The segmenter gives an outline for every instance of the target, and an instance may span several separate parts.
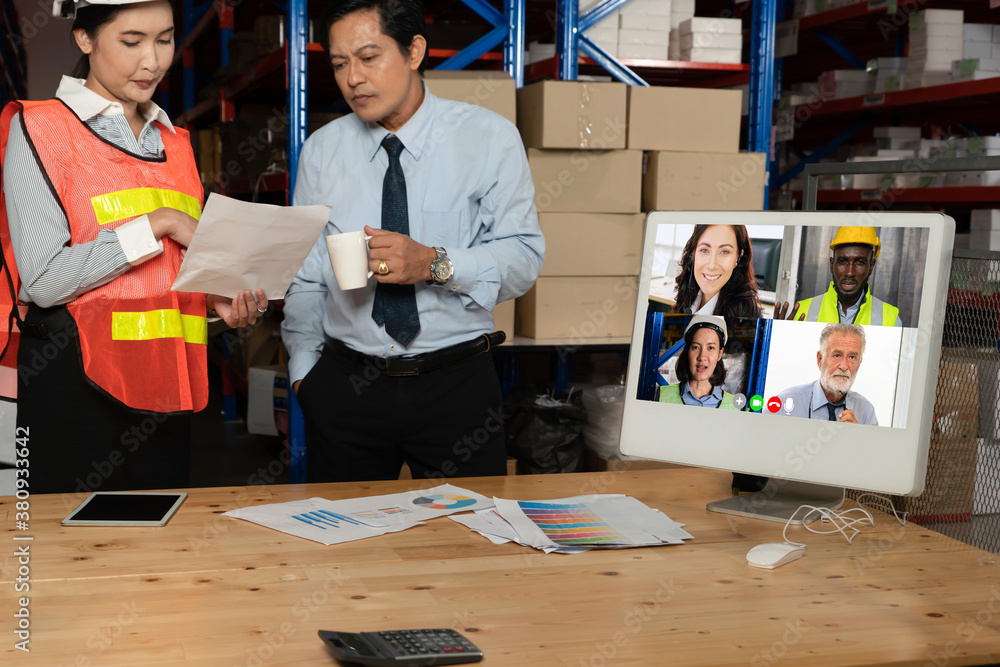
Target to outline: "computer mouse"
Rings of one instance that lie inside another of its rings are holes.
[[[753,547],[747,554],[747,561],[749,565],[767,569],[773,569],[802,557],[806,548],[784,543],[764,543]]]

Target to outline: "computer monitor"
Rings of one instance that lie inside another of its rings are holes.
[[[708,509],[783,521],[801,504],[840,506],[844,487],[901,495],[920,495],[924,486],[955,223],[941,214],[872,212],[653,212],[648,215],[628,371],[620,450],[625,455],[763,476],[771,480],[762,492],[712,502]],[[774,302],[799,304],[795,319],[775,319],[776,304],[762,300],[749,255],[755,238],[782,239]]]

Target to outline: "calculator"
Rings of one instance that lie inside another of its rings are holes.
[[[460,633],[451,629],[418,629],[408,630],[350,633],[320,630],[318,634],[340,661],[365,665],[370,667],[447,665],[482,661],[483,653]]]

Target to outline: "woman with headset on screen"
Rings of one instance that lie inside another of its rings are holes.
[[[8,325],[0,334],[5,366],[17,362],[17,411],[18,467],[30,469],[30,489],[37,493],[189,486],[192,414],[207,405],[207,314],[220,317],[231,327],[253,324],[268,307],[263,290],[241,292],[236,298],[170,291],[201,212],[203,192],[188,133],[175,127],[151,98],[174,57],[173,6],[166,0],[56,0],[53,15],[73,19],[72,37],[84,54],[70,78],[64,76],[53,100],[11,102],[0,115],[0,163],[3,175],[0,226],[3,255],[2,319]],[[20,337],[8,336],[17,319]]]
[[[724,317],[710,315],[694,315],[686,328],[684,336],[685,345],[679,355],[676,368],[679,384],[659,387],[659,402],[733,410],[737,410],[733,401],[733,395],[721,389],[727,375],[723,360],[723,351],[728,340]]]
[[[762,314],[752,262],[752,247],[745,225],[697,225],[682,252],[679,272],[676,279],[677,295],[673,312],[703,315],[719,315],[730,318],[760,318]]]

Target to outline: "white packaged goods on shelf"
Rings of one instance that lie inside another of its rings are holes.
[[[1000,209],[973,209],[971,213],[970,230],[995,231],[1000,230]]]
[[[965,41],[963,44],[962,55],[963,59],[982,58],[987,59],[991,58],[993,45],[992,42],[975,42]]]
[[[694,14],[693,13],[671,13],[670,18],[670,24],[671,30],[678,30],[681,24],[693,18]]]
[[[643,14],[661,16],[669,16],[672,12],[685,11],[686,3],[675,0],[632,0],[618,11],[623,12],[627,12],[635,14]],[[693,8],[691,12],[693,15]]]
[[[867,71],[877,73],[890,71],[894,73],[905,71],[907,63],[907,58],[903,57],[886,57],[882,58],[877,58],[867,61],[866,67]]]
[[[986,250],[995,251],[1000,250],[1000,231],[974,230],[970,230],[970,247],[979,250]],[[989,185],[995,185],[994,182]]]
[[[880,126],[873,128],[873,137],[880,138],[909,139],[920,139],[922,130],[920,127],[904,126]]]
[[[743,36],[740,34],[724,33],[692,33],[680,35],[680,48],[683,50],[697,47],[706,48],[742,49],[743,45]]]
[[[1000,513],[1000,476],[997,475],[997,471],[1000,467],[1000,443],[989,442],[984,438],[979,438],[977,442],[977,451],[976,474],[973,498],[973,515],[983,515]]]
[[[680,37],[679,30],[675,28],[670,30],[670,35],[668,45],[668,59],[671,60],[676,61],[680,60]]]
[[[996,171],[983,171],[981,172],[966,172],[967,177],[965,185],[974,186],[996,186],[1000,185],[1000,172]],[[1000,250],[1000,248],[994,245],[988,249],[995,250]]]
[[[619,27],[625,29],[640,29],[664,31],[670,31],[671,27],[670,15],[657,15],[636,13],[626,14],[625,12],[629,5],[626,5],[626,7],[619,11]]]
[[[653,45],[620,44],[618,48],[618,58],[624,59],[666,60],[668,53],[668,44]]]
[[[683,13],[689,12],[693,15],[695,11],[695,0],[672,0],[671,9],[672,12]],[[632,0],[630,4],[640,1],[638,0]],[[659,0],[646,0],[655,3]]]
[[[1000,137],[996,136],[986,136],[984,137],[970,137],[966,139],[965,144],[967,151],[970,156],[987,155],[995,155],[1000,154]]]
[[[883,182],[885,174],[855,174],[853,177],[852,189],[879,189]],[[866,157],[853,157],[848,160],[850,162],[875,162],[892,160],[892,158]]]
[[[893,175],[891,187],[898,189],[902,188],[906,189],[934,187],[942,187],[946,184],[944,174],[938,173],[903,173]]]
[[[976,72],[1000,74],[1000,60],[982,59],[966,59],[953,61],[951,69],[951,73],[953,78],[969,76]]]
[[[858,82],[867,82],[870,76],[869,72],[865,70],[849,69],[843,69],[839,70],[831,70],[820,73],[819,80],[821,84],[825,81],[834,81],[839,82],[843,81]]]
[[[739,19],[729,19],[705,17],[694,17],[680,24],[679,28],[682,36],[689,33],[705,33],[714,32],[719,33],[742,34],[742,21]]]
[[[992,41],[995,43],[1000,43],[1000,24],[995,24],[997,25],[993,25],[993,30]]]
[[[906,77],[905,71],[900,73],[892,75],[885,75],[879,74],[876,78],[873,86],[870,92],[874,94],[893,92],[904,89]]]
[[[623,28],[618,30],[618,41],[619,45],[641,45],[662,46],[665,52],[669,39],[669,31],[640,30],[634,29],[625,29]]]
[[[965,23],[963,26],[963,40],[966,42],[992,42],[993,24],[981,24]]]
[[[719,49],[695,47],[689,50],[681,49],[681,59],[697,62],[733,64],[739,64],[741,61],[742,53],[741,49]]]
[[[880,157],[896,159],[903,159],[916,157],[917,149],[916,147],[909,149],[886,149],[878,148],[875,156]]]
[[[1000,59],[1000,43],[995,42],[992,46],[991,53],[991,59]]]
[[[950,55],[952,59],[962,58],[963,48],[962,40],[949,37],[932,37],[918,42],[911,41],[910,47],[908,55],[910,61],[924,57],[927,59],[940,59],[941,55],[946,54]]]
[[[929,24],[956,24],[961,25],[964,21],[964,12],[960,10],[929,9],[914,13],[910,17],[910,31],[914,30]]]
[[[929,39],[952,39],[958,41],[962,41],[963,35],[962,30],[962,26],[950,24],[928,24],[917,30],[911,30],[909,37],[911,44],[915,41],[919,41]]]
[[[920,150],[920,139],[898,138],[878,138],[876,141],[876,150],[905,150],[915,152]]]

